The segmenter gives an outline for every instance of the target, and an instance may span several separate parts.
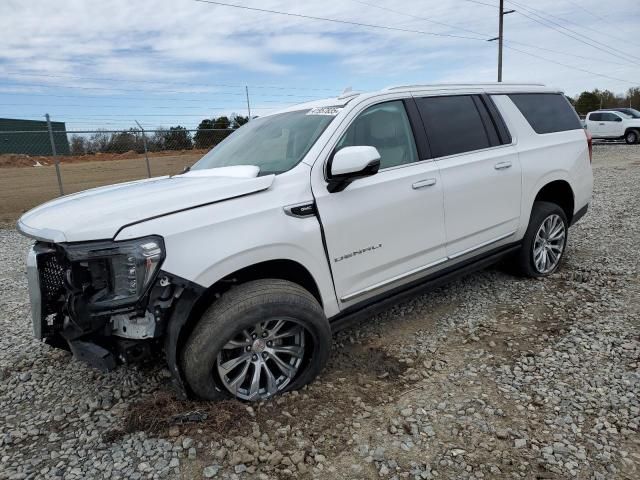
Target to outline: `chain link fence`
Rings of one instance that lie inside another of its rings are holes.
[[[192,130],[180,127],[151,130],[132,128],[125,130],[85,130],[73,131],[56,129],[0,131],[0,222],[12,222],[25,211],[43,202],[64,194],[72,193],[91,188],[145,178],[179,173],[197,161],[208,151],[234,132],[233,128]]]

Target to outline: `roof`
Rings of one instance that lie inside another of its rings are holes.
[[[483,82],[485,83],[452,83],[430,84],[415,84],[392,86],[376,91],[368,92],[349,92],[337,97],[318,100],[293,105],[273,113],[278,113],[329,106],[342,107],[355,98],[367,98],[392,93],[419,93],[423,94],[434,93],[462,92],[469,93],[550,93],[562,93],[560,89],[548,87],[542,84],[534,83]]]

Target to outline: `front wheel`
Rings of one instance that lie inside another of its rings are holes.
[[[633,144],[637,143],[640,139],[640,133],[636,130],[629,130],[625,135],[625,140],[627,144]]]
[[[567,240],[568,224],[564,211],[555,203],[539,201],[534,203],[528,228],[524,238],[522,246],[516,257],[516,265],[521,274],[532,277],[541,277],[550,275],[556,271],[564,254]]]
[[[319,303],[307,290],[291,282],[275,279],[250,281],[233,288],[224,294],[205,312],[188,339],[182,354],[182,367],[186,381],[193,392],[202,399],[215,400],[231,397],[246,401],[264,400],[284,391],[297,389],[312,381],[322,369],[328,360],[331,343],[331,332],[329,324]]]

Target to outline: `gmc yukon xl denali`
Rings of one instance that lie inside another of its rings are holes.
[[[504,258],[525,276],[542,277],[555,273],[566,249],[568,230],[587,210],[592,194],[591,146],[579,119],[561,92],[539,85],[497,84],[399,86],[367,94],[348,93],[339,97],[295,106],[249,122],[222,142],[184,173],[93,189],[53,200],[24,214],[17,229],[35,241],[26,259],[35,336],[105,370],[161,352],[183,393],[205,399],[231,397],[253,401],[301,387],[314,379],[328,361],[332,332],[392,301]]]

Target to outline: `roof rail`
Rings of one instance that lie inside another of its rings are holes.
[[[543,87],[546,85],[539,83],[520,83],[498,82],[484,82],[482,83],[450,83],[428,84],[413,84],[392,86],[384,88],[383,90],[395,90],[413,88],[411,89],[421,88],[444,87],[450,88],[453,87],[492,87],[504,85],[505,86],[522,86],[527,87],[534,86]]]

